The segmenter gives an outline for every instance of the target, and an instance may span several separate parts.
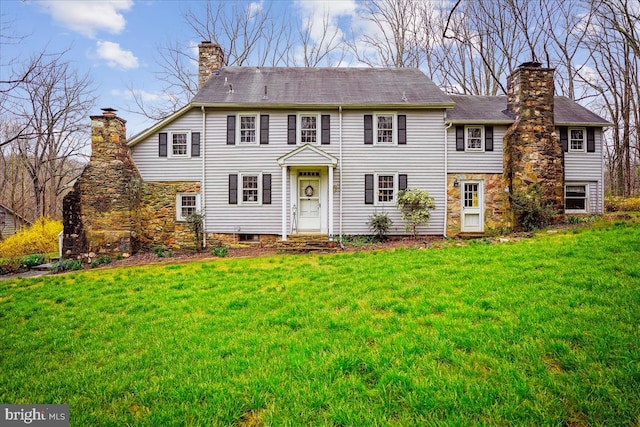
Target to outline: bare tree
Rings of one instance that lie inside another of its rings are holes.
[[[423,52],[420,48],[420,36],[423,32],[421,25],[419,9],[421,5],[420,0],[367,0],[362,5],[359,16],[364,25],[359,29],[360,35],[347,43],[351,52],[359,62],[372,66],[382,66],[399,68],[406,67],[420,67],[423,60]]]
[[[292,43],[288,43],[290,55],[288,54],[287,65],[296,66],[300,64],[305,67],[330,66],[340,66],[345,59],[346,53],[344,46],[344,35],[341,29],[332,22],[328,11],[325,9],[321,21],[315,16],[308,16],[299,24],[297,32],[298,38]],[[295,49],[297,43],[299,48]]]
[[[94,100],[91,79],[86,75],[79,75],[60,54],[56,59],[45,64],[37,63],[34,68],[44,70],[18,86],[11,101],[11,115],[5,114],[3,122],[11,124],[11,128],[6,128],[4,133],[15,132],[8,135],[11,150],[21,162],[20,170],[25,172],[29,182],[35,210],[29,217],[41,215],[60,216],[60,197],[65,190],[65,185],[79,173],[77,160],[84,154],[83,150],[87,144],[86,112],[92,108]],[[26,69],[34,67],[33,61],[38,62],[41,57],[37,57],[23,65]],[[15,180],[11,185],[15,185],[19,182]]]

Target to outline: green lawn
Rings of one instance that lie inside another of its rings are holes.
[[[0,403],[68,403],[71,409],[71,425],[220,426],[467,426],[471,425],[538,426],[637,426],[640,422],[640,225],[620,221],[589,229],[576,229],[513,243],[488,245],[481,242],[439,250],[410,250],[218,260],[213,262],[100,270],[34,279],[0,281]]]

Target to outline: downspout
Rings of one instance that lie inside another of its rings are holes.
[[[444,121],[445,125],[444,136],[444,224],[443,235],[446,239],[448,228],[448,131],[453,124],[449,122],[447,125],[447,111],[445,108],[444,113]]]
[[[342,113],[342,106],[339,106],[339,199],[339,245],[342,246],[343,242],[343,136]]]
[[[205,107],[201,105],[202,117],[202,133],[200,141],[200,145],[202,160],[202,169],[201,192],[201,208],[202,212],[206,212],[205,207],[206,207],[206,193],[205,189],[206,175],[206,142],[206,114]],[[206,213],[202,217],[203,244],[203,248],[207,248],[206,231],[207,230],[206,223]]]

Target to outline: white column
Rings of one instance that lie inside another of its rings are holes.
[[[329,164],[328,169],[328,216],[329,214],[328,221],[328,233],[330,237],[333,237],[334,231],[334,176],[333,178],[334,171],[333,166]]]
[[[282,181],[281,195],[282,199],[282,210],[281,214],[282,222],[282,241],[287,241],[287,165],[282,165],[281,181]]]

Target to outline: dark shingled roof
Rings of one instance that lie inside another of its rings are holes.
[[[447,112],[448,121],[455,123],[500,123],[505,124],[512,123],[514,119],[512,114],[507,111],[507,96],[483,96],[461,95],[451,95],[450,97],[455,103],[455,107]],[[555,96],[554,101],[554,120],[557,125],[591,125],[604,126],[612,124],[584,107],[564,96]]]
[[[222,69],[211,76],[192,101],[196,105],[224,104],[246,106],[341,106],[345,107],[370,106],[416,107],[421,108],[453,106],[451,98],[444,93],[423,73],[419,69],[341,68],[275,68],[234,67]],[[265,85],[268,90],[265,98]]]

